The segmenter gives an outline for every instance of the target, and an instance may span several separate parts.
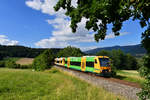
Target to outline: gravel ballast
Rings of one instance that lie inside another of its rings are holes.
[[[129,100],[138,100],[138,96],[135,94],[141,91],[141,89],[139,88],[133,87],[123,84],[122,84],[115,82],[111,81],[96,77],[89,75],[85,73],[76,71],[61,67],[55,66],[56,67],[64,71],[66,71],[77,77],[86,81],[89,83],[93,84],[99,87],[103,87],[104,89],[113,93],[119,95],[123,96]]]

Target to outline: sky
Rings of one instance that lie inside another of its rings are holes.
[[[85,22],[89,19],[82,18],[82,20],[78,25],[77,31],[76,33],[72,33],[70,26],[70,18],[64,15],[65,11],[65,10],[61,9],[57,12],[54,11],[53,7],[57,2],[59,0],[1,0],[0,7],[0,44],[3,45],[20,45],[35,48],[63,48],[69,46],[73,46],[79,48],[83,51],[96,48],[107,47],[119,45],[122,46],[129,45],[133,45],[140,44],[141,38],[141,34],[144,30],[140,27],[138,20],[133,22],[130,18],[130,20],[123,23],[123,27],[120,31],[121,35],[116,37],[114,36],[112,30],[111,32],[112,25],[108,25],[108,29],[106,39],[97,43],[94,39],[94,34],[92,30],[89,30],[85,29]],[[75,7],[76,7],[76,0],[71,4]]]

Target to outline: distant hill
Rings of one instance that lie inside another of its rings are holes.
[[[114,49],[116,50],[119,49],[126,53],[129,53],[134,56],[141,56],[145,54],[146,52],[146,50],[140,45],[142,44],[139,44],[137,45],[123,46],[116,46],[110,47],[98,48],[86,51],[84,52],[87,54],[95,54],[100,51],[102,50],[106,50],[110,51]]]
[[[7,57],[24,57],[33,58],[37,56],[45,50],[49,49],[48,48],[44,49],[46,48],[42,49],[44,48],[32,48],[21,46],[8,46],[0,45],[0,56]],[[60,52],[58,51],[62,49],[52,48],[51,49],[55,55],[57,52]]]

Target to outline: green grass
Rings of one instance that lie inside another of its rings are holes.
[[[115,96],[114,94],[108,92],[101,88],[98,88],[94,86],[87,83],[86,82],[66,73],[62,72],[59,70],[55,68],[53,68],[44,72],[34,72],[30,70],[9,69],[4,68],[0,68],[0,100],[117,100],[117,98],[119,98],[118,100],[123,100],[125,99],[119,96]]]
[[[126,80],[132,82],[138,83],[142,85],[144,82],[144,78],[140,77],[139,73],[135,70],[119,70],[118,69],[116,78],[118,78],[122,80]]]

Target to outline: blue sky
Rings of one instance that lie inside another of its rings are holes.
[[[87,19],[83,18],[83,19],[79,25],[76,34],[72,33],[70,27],[69,28],[70,22],[70,21],[68,17],[64,15],[65,11],[61,9],[59,12],[54,12],[53,7],[56,4],[57,0],[1,0],[0,7],[0,44],[5,45],[20,45],[37,48],[61,48],[65,47],[69,45],[81,48],[82,50],[86,50],[95,48],[100,47],[105,47],[117,45],[130,45],[139,44],[141,40],[141,34],[143,30],[140,26],[138,21],[132,22],[134,21],[130,20],[124,23],[121,31],[121,36],[115,37],[114,38],[111,28],[113,26],[109,25],[108,34],[105,40],[101,41],[98,43],[95,42],[93,38],[94,34],[90,34],[91,30],[87,31],[84,27]],[[76,6],[75,2],[74,1],[71,5]]]

